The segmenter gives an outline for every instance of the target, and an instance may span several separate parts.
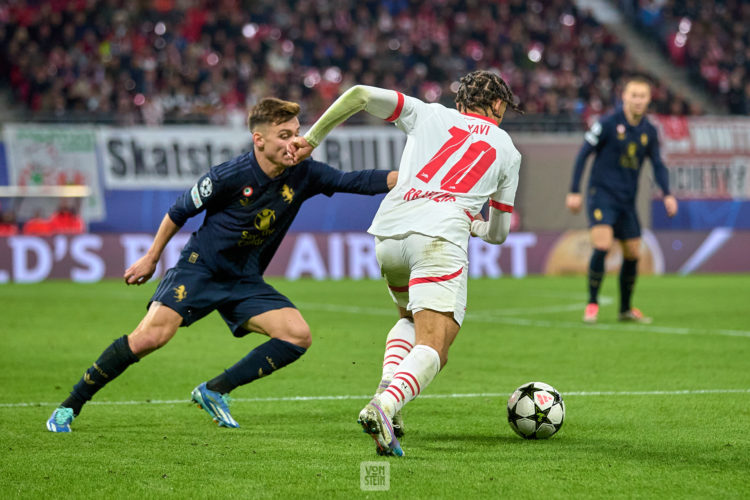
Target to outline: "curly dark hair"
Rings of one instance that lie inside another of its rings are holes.
[[[498,75],[492,72],[484,70],[476,70],[460,78],[460,86],[456,96],[455,101],[458,106],[459,110],[483,110],[488,111],[499,120],[503,117],[496,114],[492,106],[498,99],[506,102],[508,107],[517,113],[523,114],[515,96],[506,82]]]
[[[300,113],[300,106],[296,103],[275,98],[269,97],[260,100],[251,110],[248,116],[248,127],[252,133],[257,126],[267,124],[277,125],[292,119]]]

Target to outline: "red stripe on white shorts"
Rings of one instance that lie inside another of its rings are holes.
[[[431,283],[438,282],[447,281],[456,277],[460,275],[463,271],[463,267],[458,270],[452,273],[445,275],[436,277],[432,277],[414,278],[409,281],[409,286],[426,283]]]

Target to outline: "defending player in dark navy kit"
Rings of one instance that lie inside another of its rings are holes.
[[[619,276],[620,294],[619,321],[650,323],[651,319],[643,315],[640,310],[631,306],[631,299],[637,275],[637,263],[640,256],[641,238],[641,229],[635,206],[639,175],[645,158],[650,159],[656,182],[662,191],[665,210],[670,218],[676,214],[678,206],[676,199],[669,193],[668,172],[660,156],[659,143],[656,129],[645,116],[651,97],[650,84],[644,79],[635,77],[626,82],[622,96],[622,107],[593,125],[585,135],[585,141],[576,159],[570,191],[566,199],[566,205],[571,212],[578,213],[582,205],[582,196],[579,188],[587,157],[592,153],[596,153],[587,189],[587,207],[593,251],[588,272],[589,300],[585,310],[583,320],[588,323],[595,323],[598,315],[598,294],[604,274],[605,257],[615,239],[620,240],[623,251],[623,262]]]
[[[133,332],[114,341],[88,369],[67,398],[46,422],[51,432],[70,432],[70,424],[96,392],[135,362],[166,344],[181,326],[188,326],[214,310],[218,311],[234,335],[240,337],[252,331],[267,335],[270,339],[254,349],[237,363],[209,381],[198,384],[191,397],[222,427],[240,427],[229,411],[227,394],[237,387],[269,374],[297,360],[312,345],[309,326],[291,301],[264,281],[262,275],[304,201],[317,194],[331,195],[337,192],[368,194],[384,193],[396,184],[397,172],[372,170],[344,173],[325,164],[308,159],[297,164],[288,145],[299,134],[299,104],[268,97],[260,101],[249,114],[249,127],[253,138],[254,150],[213,168],[175,202],[163,219],[149,251],[124,272],[126,284],[141,285],[149,280],[166,245],[187,219],[205,211],[205,220],[184,248],[176,266],[168,270],[149,303],[146,315]]]

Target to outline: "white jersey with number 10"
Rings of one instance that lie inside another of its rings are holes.
[[[477,214],[488,200],[493,208],[512,213],[517,186],[521,156],[514,146],[508,134],[489,118],[476,114],[462,113],[438,104],[427,104],[417,99],[398,93],[398,106],[389,119],[408,136],[399,167],[398,183],[383,200],[368,232],[378,237],[397,237],[415,233],[442,238],[466,249],[470,230],[471,216]]]

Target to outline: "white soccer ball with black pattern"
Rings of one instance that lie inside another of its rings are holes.
[[[565,406],[561,394],[551,386],[542,382],[529,382],[516,389],[510,396],[507,406],[508,421],[511,428],[520,436],[526,439],[543,439],[551,437],[561,428],[565,417]]]

